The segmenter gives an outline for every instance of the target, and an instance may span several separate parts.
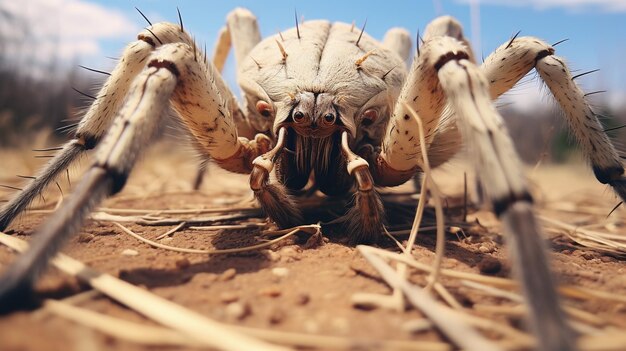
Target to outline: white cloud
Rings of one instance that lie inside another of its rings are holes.
[[[459,2],[466,3],[473,3],[477,2],[483,4],[509,6],[521,7],[524,6],[530,6],[536,9],[541,10],[556,8],[563,8],[574,11],[581,11],[592,10],[604,12],[626,12],[626,0],[458,0]]]
[[[0,16],[0,34],[4,40],[3,50],[5,55],[12,57],[27,57],[33,62],[44,62],[53,58],[61,62],[74,63],[78,58],[94,57],[99,55],[104,56],[100,41],[108,39],[125,38],[130,41],[139,30],[138,26],[126,17],[122,12],[82,0],[30,0],[26,1],[0,0]]]

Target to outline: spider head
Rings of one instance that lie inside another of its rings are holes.
[[[321,93],[305,91],[295,95],[291,109],[287,118],[282,124],[292,128],[299,134],[306,137],[319,138],[324,138],[329,136],[340,130],[345,129],[345,125],[341,116],[339,107],[337,106],[334,95],[327,93]]]

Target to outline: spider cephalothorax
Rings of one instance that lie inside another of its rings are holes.
[[[256,19],[248,10],[236,9],[228,17],[226,26],[220,35],[212,63],[200,52],[183,26],[167,23],[150,24],[124,52],[123,56],[79,125],[74,139],[67,143],[41,174],[0,212],[0,230],[4,229],[50,181],[86,150],[98,147],[92,164],[74,193],[40,230],[29,251],[10,267],[0,282],[0,304],[21,297],[51,257],[101,200],[121,190],[137,156],[154,135],[163,113],[170,103],[194,138],[198,149],[224,169],[250,174],[250,186],[268,216],[283,228],[302,223],[297,198],[293,196],[312,179],[315,187],[330,196],[355,196],[342,220],[352,242],[377,241],[383,231],[384,214],[375,186],[395,186],[409,180],[424,167],[421,147],[427,148],[429,163],[434,167],[447,161],[458,151],[463,140],[484,191],[484,198],[502,220],[530,308],[533,327],[543,350],[575,350],[575,340],[562,312],[551,276],[539,226],[535,221],[523,172],[502,120],[492,102],[534,68],[559,102],[599,181],[611,185],[622,198],[626,198],[626,180],[621,160],[566,66],[549,44],[534,38],[512,38],[478,65],[457,21],[449,17],[441,17],[428,24],[417,55],[408,70],[405,64],[411,50],[410,35],[403,29],[391,29],[381,43],[351,25],[312,20],[261,41]],[[234,49],[243,100],[241,106],[219,74],[232,43]],[[420,144],[420,120],[426,136]],[[276,181],[270,182],[270,172],[276,172]]]

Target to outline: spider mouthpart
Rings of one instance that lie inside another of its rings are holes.
[[[305,118],[304,113],[300,111],[296,111],[293,115],[293,119],[295,123],[301,123],[303,122]]]
[[[334,114],[330,113],[324,115],[324,122],[326,125],[330,125],[334,124],[336,120],[336,116]]]
[[[272,106],[268,103],[262,100],[259,100],[256,104],[256,108],[257,110],[262,116],[267,118],[271,117],[273,111]]]
[[[361,123],[365,126],[368,126],[374,123],[378,118],[378,111],[375,109],[368,109],[363,113],[362,118],[363,118]]]

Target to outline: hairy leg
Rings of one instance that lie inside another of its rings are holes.
[[[556,56],[554,48],[541,40],[530,37],[516,38],[501,46],[493,53],[486,58],[481,68],[490,83],[490,92],[492,99],[507,91],[531,70],[535,68],[554,96],[564,113],[567,122],[592,167],[596,177],[601,183],[611,185],[622,200],[626,200],[626,178],[621,160],[613,145],[605,132],[596,114],[586,100],[585,94],[578,86],[564,60]]]
[[[133,80],[145,66],[146,62],[153,51],[165,44],[179,42],[192,46],[195,45],[190,37],[180,26],[166,23],[158,23],[143,31],[138,34],[138,40],[131,43],[126,47],[117,65],[108,78],[85,115],[79,123],[74,138],[65,144],[63,148],[39,173],[35,179],[31,182],[8,203],[4,207],[0,212],[0,230],[5,230],[12,221],[62,172],[66,169],[86,151],[96,147],[111,124],[121,106]]]
[[[149,143],[157,128],[170,100],[183,121],[197,138],[197,142],[212,158],[220,160],[220,165],[232,171],[246,172],[252,168],[252,159],[269,148],[269,141],[264,136],[252,141],[237,137],[237,130],[227,103],[230,94],[210,63],[198,56],[195,48],[184,43],[163,45],[150,56],[143,71],[133,81],[121,108],[97,149],[94,162],[85,174],[74,193],[63,204],[41,227],[35,235],[31,248],[11,265],[0,280],[0,306],[13,306],[9,301],[18,301],[25,296],[24,291],[29,290],[39,273],[44,270],[48,261],[83,223],[93,208],[105,198],[121,190],[137,158]]]
[[[499,218],[503,221],[517,276],[521,280],[530,309],[531,326],[538,338],[540,350],[575,350],[575,338],[561,310],[554,280],[550,272],[547,252],[540,229],[535,220],[522,168],[502,120],[491,101],[490,86],[484,74],[472,61],[472,53],[457,37],[458,32],[455,28],[450,35],[440,36],[431,34],[420,49],[420,56],[411,71],[418,72],[412,80],[408,80],[401,96],[403,105],[397,105],[383,144],[383,151],[377,159],[384,167],[376,168],[383,180],[386,175],[391,179],[401,178],[408,179],[410,169],[419,167],[412,141],[417,139],[416,122],[407,116],[404,109],[413,108],[423,121],[429,146],[434,141],[432,132],[447,122],[439,119],[441,114],[453,116],[476,169],[480,183],[484,185],[485,199],[489,201]]]
[[[535,220],[531,204],[532,200],[528,192],[521,165],[502,119],[491,102],[488,82],[477,66],[462,55],[457,54],[448,59],[438,70],[439,80],[455,112],[462,136],[469,149],[470,158],[474,161],[478,177],[483,186],[485,196],[491,203],[494,211],[503,222],[507,235],[507,240],[514,262],[515,271],[521,281],[530,308],[531,326],[538,338],[540,350],[576,350],[574,334],[567,323],[559,303],[554,280],[549,270],[549,260],[541,231]],[[454,48],[456,44],[452,42],[448,46]],[[454,49],[463,52],[458,46]]]

